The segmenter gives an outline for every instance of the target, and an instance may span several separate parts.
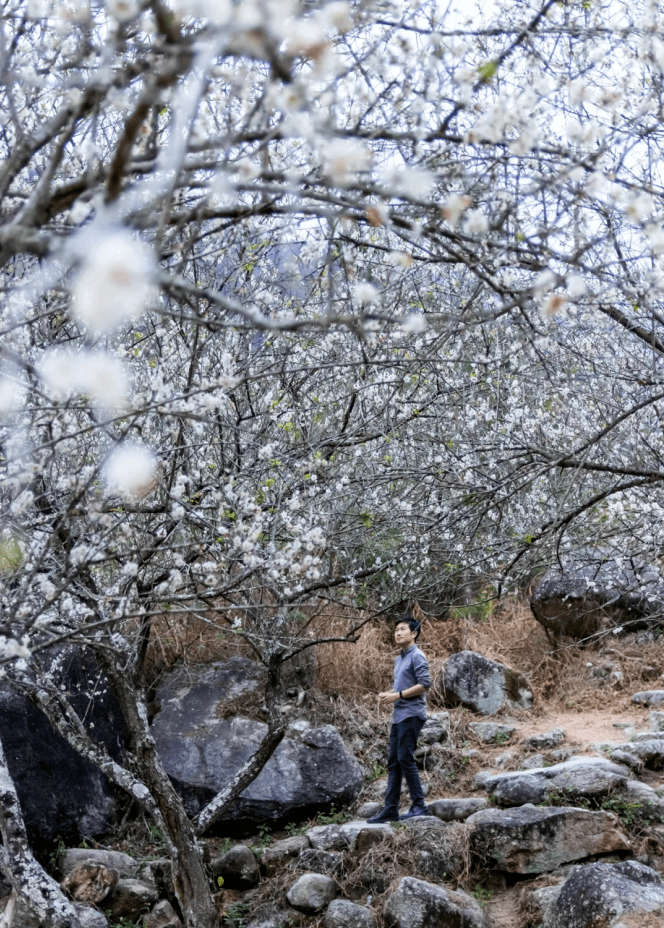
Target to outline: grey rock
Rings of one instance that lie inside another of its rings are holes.
[[[632,803],[637,802],[644,806],[650,806],[664,810],[664,801],[653,788],[638,780],[628,780],[621,791],[619,797],[626,802]]]
[[[463,821],[475,812],[487,807],[488,801],[483,798],[451,798],[435,800],[428,804],[429,812],[444,822]]]
[[[533,921],[541,928],[549,910],[555,901],[563,885],[564,879],[561,879],[558,883],[530,890],[527,894],[527,898]]]
[[[656,740],[664,738],[662,734],[648,730],[649,731],[637,732],[631,732],[633,733],[625,732],[625,733],[629,738],[631,742],[639,742],[651,740]]]
[[[487,920],[481,907],[472,897],[460,890],[454,891],[411,877],[406,877],[401,880],[396,890],[388,899],[384,908],[385,923],[390,928],[442,928],[443,925],[457,928],[487,928]]]
[[[565,738],[565,733],[562,729],[558,728],[549,732],[533,735],[524,740],[524,744],[533,749],[537,750],[557,747]]]
[[[535,768],[528,771],[511,771],[484,777],[482,784],[497,805],[504,807],[517,806],[526,803],[540,803],[546,801],[549,795],[562,796],[569,800],[595,798],[602,798],[626,783],[632,776],[627,768],[602,758],[575,757],[565,762],[547,767]]]
[[[469,723],[468,727],[479,741],[486,743],[499,743],[508,741],[518,729],[517,726],[490,722],[476,722]]]
[[[459,839],[463,826],[447,824],[433,816],[423,816],[407,821],[408,828],[411,833],[417,861],[417,875],[425,879],[438,881],[455,879],[464,871],[465,862],[463,851],[463,841]]]
[[[658,732],[664,731],[664,712],[662,711],[654,710],[649,713],[649,726],[651,731]]]
[[[342,863],[342,853],[334,851],[327,851],[322,849],[306,848],[301,851],[297,861],[297,869],[304,870],[317,873],[330,874],[334,875],[341,871]]]
[[[172,863],[170,859],[166,858],[159,858],[146,861],[142,866],[139,873],[139,879],[156,889],[159,896],[167,899],[171,899],[175,897],[175,893],[173,880]]]
[[[370,801],[362,804],[358,809],[356,814],[362,819],[366,819],[378,813],[382,807],[382,803],[374,801]]]
[[[310,847],[310,841],[305,835],[286,838],[275,842],[272,845],[265,849],[261,858],[261,868],[265,871],[268,876],[271,876],[290,862],[297,858],[302,851]]]
[[[556,763],[563,762],[567,760],[572,757],[575,753],[574,749],[568,748],[558,748],[551,751],[549,755],[552,761]]]
[[[631,742],[618,746],[617,750],[623,751],[636,756],[644,763],[647,768],[655,770],[661,770],[664,766],[664,738],[655,739],[655,737],[641,742]]]
[[[259,879],[259,871],[257,859],[250,848],[245,845],[237,845],[230,848],[226,853],[210,862],[210,871],[215,883],[221,876],[224,887],[232,889],[245,889],[256,885]]]
[[[79,903],[74,903],[74,907],[80,923],[80,928],[108,928],[109,924],[108,920],[102,912],[95,908]]]
[[[519,806],[529,803],[537,804],[545,801],[549,791],[548,782],[545,777],[520,772],[519,776],[506,778],[497,783],[494,788],[488,790],[493,802],[501,807],[508,807]]]
[[[337,894],[337,885],[333,879],[322,874],[314,873],[305,873],[288,889],[287,900],[292,907],[308,914],[315,914],[324,910]]]
[[[526,758],[521,765],[523,770],[539,769],[545,766],[546,760],[543,754],[537,753]]]
[[[600,924],[603,928],[625,928],[638,925],[647,928],[664,923],[664,885],[656,872],[648,867],[635,861],[625,861],[620,863],[596,863],[577,868],[568,878],[546,910],[542,928],[594,928]]]
[[[134,921],[141,915],[150,910],[158,900],[157,892],[150,886],[138,880],[132,879],[120,879],[111,893],[104,902],[104,911],[114,920],[125,918]]]
[[[569,563],[546,570],[531,599],[531,608],[536,619],[553,634],[569,636],[578,639],[590,636],[608,628],[615,628],[629,624],[630,629],[648,626],[657,620],[664,608],[664,580],[657,569],[634,559],[625,559],[620,564],[596,550],[587,552],[583,563]]]
[[[528,804],[515,809],[485,809],[470,816],[466,823],[472,826],[471,845],[474,851],[490,860],[495,868],[505,873],[534,874],[553,871],[563,864],[593,855],[632,850],[620,827],[617,817],[608,812],[591,812],[587,810],[567,807],[541,808]]]
[[[636,704],[649,706],[664,703],[664,690],[650,690],[638,692],[632,695],[631,701]]]
[[[473,651],[461,651],[450,656],[443,670],[435,682],[435,687],[449,705],[463,705],[483,715],[492,715],[505,706],[513,706],[521,708],[531,708],[533,699],[532,692],[524,676],[499,663],[492,661]]]
[[[421,731],[418,738],[419,743],[425,745],[432,745],[435,743],[443,743],[449,736],[449,719],[446,725],[442,720],[432,718],[428,718]]]
[[[517,755],[513,752],[507,751],[503,752],[494,759],[494,763],[495,767],[499,769],[503,769],[513,762]]]
[[[168,900],[163,899],[154,906],[150,913],[145,916],[143,920],[143,928],[182,928],[182,923],[173,907]]]
[[[389,823],[379,824],[369,824],[362,819],[340,824],[336,824],[317,826],[307,831],[306,835],[310,842],[312,847],[327,850],[344,850],[352,844],[360,831],[373,830],[382,835],[394,835],[394,830]]]
[[[294,912],[281,909],[259,915],[247,923],[246,928],[290,928],[293,922],[294,916]]]
[[[307,848],[302,850],[296,862],[297,869],[306,871],[331,875],[335,875],[341,871],[343,858],[341,852],[335,851],[328,851],[321,849]]]
[[[325,928],[375,928],[376,923],[373,914],[369,908],[344,899],[335,899],[329,905],[325,913],[324,922]]]
[[[475,774],[471,784],[473,789],[486,789],[486,784],[492,781],[496,775],[492,770],[482,770]]]
[[[90,861],[116,871],[120,878],[132,878],[137,875],[140,865],[134,858],[122,852],[102,849],[80,848],[65,849],[59,860],[59,868],[63,877],[80,864]]]
[[[644,767],[644,761],[634,753],[626,750],[617,749],[611,752],[611,760],[618,764],[621,764],[626,766],[637,773],[640,773]]]
[[[189,688],[177,689],[171,679],[160,691],[162,709],[153,723],[152,732],[166,770],[184,799],[188,812],[194,815],[231,781],[245,761],[255,752],[267,729],[262,723],[239,717],[223,718],[219,709],[224,700],[218,694],[216,677],[203,676],[201,680],[194,680]],[[355,758],[347,752],[335,727],[327,725],[302,731],[297,738],[284,738],[259,775],[232,805],[221,821],[239,823],[249,826],[257,822],[282,821],[289,817],[311,815],[328,808],[330,804],[343,805],[355,798],[362,784],[362,772]]]

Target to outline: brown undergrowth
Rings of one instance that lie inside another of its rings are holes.
[[[342,854],[338,869],[334,876],[339,897],[372,907],[378,928],[383,926],[383,909],[388,898],[396,889],[402,877],[420,875],[420,879],[428,879],[421,871],[421,837],[414,828],[397,824],[391,833],[375,837],[371,844],[358,853],[358,848],[350,847]],[[441,875],[445,882],[470,892],[478,883],[477,860],[473,860],[470,849],[468,827],[460,823],[449,824],[445,831],[446,853],[455,863],[455,871]],[[288,890],[302,872],[294,861],[269,879],[264,879],[252,893],[251,906],[253,919],[274,911],[275,900],[285,899]],[[323,925],[323,916],[317,919],[294,912],[293,926],[306,925],[315,928]]]
[[[658,637],[657,631],[639,632],[619,637],[610,633],[586,646],[567,639],[553,640],[535,619],[525,598],[514,596],[497,603],[481,603],[476,606],[453,610],[447,620],[425,619],[419,643],[429,659],[433,678],[437,675],[450,655],[461,650],[473,650],[525,674],[534,693],[535,712],[546,704],[550,709],[578,709],[581,713],[606,706],[609,698],[613,709],[628,708],[630,695],[637,690],[656,687],[664,674],[664,635]],[[384,622],[376,622],[363,629],[356,646],[333,644],[319,646],[317,684],[321,691],[360,700],[390,686],[393,659],[396,655],[391,630]]]

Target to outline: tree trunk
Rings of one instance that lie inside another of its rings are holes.
[[[8,769],[1,740],[0,741],[0,828],[3,846],[0,850],[0,867],[10,882],[15,894],[20,895],[45,928],[80,928],[80,922],[73,906],[62,891],[58,883],[47,874],[33,856],[28,843],[23,816],[14,783]]]
[[[165,836],[171,843],[175,890],[182,910],[185,928],[217,928],[219,919],[203,863],[201,850],[193,826],[186,813],[181,800],[164,769],[149,727],[147,710],[142,692],[131,684],[105,648],[94,649],[114,688],[133,742],[133,753],[141,778],[150,791],[160,811],[168,832]]]

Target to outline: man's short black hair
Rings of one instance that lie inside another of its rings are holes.
[[[408,624],[411,631],[415,633],[415,641],[419,637],[421,626],[420,622],[414,618],[412,614],[408,613],[399,617],[395,623],[395,626],[404,623]]]

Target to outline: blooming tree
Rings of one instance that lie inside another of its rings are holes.
[[[436,3],[185,0],[109,0],[105,7],[80,0],[10,0],[3,4],[0,263],[2,286],[0,360],[2,659],[8,681],[30,694],[60,732],[156,819],[171,844],[178,891],[187,928],[208,928],[217,920],[196,841],[256,773],[282,736],[280,667],[316,641],[311,618],[328,603],[385,611],[414,596],[437,609],[461,576],[513,583],[554,554],[599,541],[614,553],[657,557],[661,549],[662,401],[664,205],[660,171],[663,44],[658,4],[513,2],[470,14]],[[237,780],[191,823],[165,772],[149,732],[144,690],[144,661],[155,618],[166,613],[220,624],[242,635],[268,670],[269,734]],[[125,767],[110,758],[49,679],[32,672],[42,650],[65,638],[93,650],[116,691],[136,749]],[[31,859],[2,752],[4,844],[22,851],[0,863],[46,925],[76,925],[76,914]],[[363,618],[334,634],[352,641]]]

